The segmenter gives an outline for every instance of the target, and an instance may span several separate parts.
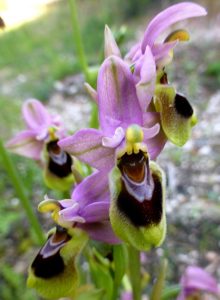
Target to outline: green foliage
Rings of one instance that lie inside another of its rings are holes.
[[[146,13],[148,6],[149,8],[150,0],[135,0],[137,1],[129,0],[121,0],[119,5],[119,2],[118,4],[118,5],[120,9],[121,16],[125,18],[126,19],[136,16],[140,15],[141,14]],[[118,2],[120,1],[116,1]]]
[[[168,263],[166,259],[164,259],[161,264],[159,271],[158,277],[153,287],[152,292],[150,298],[150,300],[161,300],[162,293],[164,288],[166,275],[167,271]]]
[[[75,299],[78,300],[103,300],[104,293],[103,289],[88,289],[90,290],[81,293],[77,296],[76,297]]]
[[[16,273],[9,265],[1,265],[0,268],[0,280],[1,284],[0,295],[0,299],[5,300],[9,300],[13,299],[20,300],[33,300],[37,299],[34,292],[31,290],[26,288],[26,282],[24,278],[21,274]]]
[[[122,245],[115,245],[113,248],[113,259],[115,266],[114,271],[114,282],[115,288],[120,287],[121,282],[126,270],[127,266],[127,262],[128,256],[125,245],[121,244]]]
[[[99,252],[94,249],[89,261],[90,269],[90,270],[93,281],[98,289],[102,289],[105,293],[103,297],[103,300],[110,300],[112,299],[113,291],[114,288],[113,281],[110,271],[110,265],[107,259],[104,259]]]
[[[209,75],[216,77],[216,78],[218,81],[219,83],[220,81],[220,60],[215,61],[214,63],[210,63],[207,68],[206,73]]]
[[[8,75],[8,79],[14,82],[17,85],[16,94],[18,90],[21,97],[35,97],[46,100],[55,80],[67,74],[73,73],[76,62],[73,53],[73,46],[70,41],[72,36],[69,24],[70,18],[67,3],[62,1],[62,5],[55,5],[50,7],[49,14],[44,15],[32,23],[27,23],[18,28],[3,33],[0,38],[1,44],[0,66],[2,71],[6,70]],[[13,89],[9,92],[13,95]]]

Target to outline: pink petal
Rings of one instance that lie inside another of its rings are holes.
[[[122,242],[115,236],[115,235],[112,229],[110,221],[103,221],[105,222],[90,223],[78,224],[78,227],[82,228],[84,230],[89,234],[92,239],[106,243],[113,244],[118,244]]]
[[[171,6],[160,13],[151,21],[146,30],[144,36],[141,47],[142,53],[144,53],[147,45],[151,46],[152,47],[154,43],[158,36],[170,26],[175,23],[183,20],[186,19],[194,17],[203,16],[207,14],[206,10],[204,8],[197,4],[189,2],[181,2],[183,3],[176,4]]]
[[[162,44],[155,44],[152,49],[152,51],[154,58],[156,61],[160,60],[168,55],[172,49],[174,49],[177,44],[178,44],[178,39],[177,41],[169,42]]]
[[[94,100],[95,103],[97,103],[98,99],[97,93],[95,89],[93,89],[93,88],[90,84],[86,82],[85,84],[84,82],[84,85],[85,89],[90,96],[92,100]]]
[[[22,113],[25,121],[27,125],[30,129],[38,129],[50,124],[51,120],[51,118],[49,114],[46,109],[40,101],[33,99],[29,99],[23,104]]]
[[[114,148],[118,146],[121,142],[125,136],[125,133],[123,129],[124,128],[118,127],[115,131],[114,135],[111,137],[103,137],[102,140],[102,145],[105,147]]]
[[[80,203],[80,207],[85,207],[85,206],[98,201],[104,201],[109,198],[108,179],[108,171],[107,173],[105,169],[101,172],[97,171],[91,175],[85,178],[81,183],[77,185],[72,194],[71,198],[79,203]]]
[[[104,169],[108,170],[112,168],[114,164],[114,150],[110,148],[106,148],[102,146],[102,141],[103,135],[101,131],[94,129],[82,129],[72,136],[61,140],[58,144],[63,150],[67,152],[76,157],[82,161],[89,164],[93,167],[99,169]]]
[[[27,130],[28,131],[23,131],[17,134],[15,137],[8,141],[6,145],[7,148],[14,153],[36,160],[40,160],[41,158],[41,153],[43,149],[43,142],[39,141],[35,138],[36,133],[30,130],[29,131]]]
[[[155,85],[156,79],[156,65],[154,59],[154,58],[149,47],[147,47],[145,53],[143,57],[143,61],[141,63],[140,76],[140,80],[136,86],[137,96],[138,96],[139,102],[143,112],[146,112],[147,108],[151,101],[154,94]],[[135,69],[135,74],[136,72],[136,67]]]
[[[138,124],[142,124],[142,116],[141,109],[139,105],[136,93],[133,77],[129,67],[123,60],[115,56],[111,56],[105,60],[100,69],[98,77],[97,91],[98,93],[99,118],[102,129],[105,135],[114,134],[116,127],[111,127],[107,118],[117,120],[121,122],[121,127],[126,128],[132,123]]]
[[[146,143],[150,157],[154,161],[163,149],[166,143],[167,139],[160,125],[159,124],[160,122],[160,117],[158,113],[150,112],[144,114],[144,126],[147,127],[153,126],[153,124],[155,124],[159,125],[159,128],[159,129],[156,135],[151,138],[149,138],[145,133],[144,138],[144,142]]]
[[[138,56],[137,55],[138,52],[140,55],[140,48],[141,44],[139,43],[138,43],[133,46],[132,47],[128,53],[126,54],[125,59],[126,60],[132,62],[134,62],[134,57]]]
[[[109,215],[110,201],[101,201],[93,203],[92,203],[85,207],[83,211],[81,213],[82,217],[86,220],[87,223],[101,222],[109,219]]]
[[[182,278],[181,283],[182,284],[184,288],[191,289],[195,289],[195,290],[211,292],[211,293],[218,294],[219,290],[218,289],[218,285],[216,279],[209,274],[209,273],[202,269],[198,267],[194,266],[189,266],[185,271],[185,272]]]
[[[109,27],[106,24],[105,29],[105,33],[104,31],[105,37],[104,50],[105,54],[105,58],[110,57],[108,56],[114,55],[120,57],[121,57],[120,49],[119,49],[117,44],[111,31]]]

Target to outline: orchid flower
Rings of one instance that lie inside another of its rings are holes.
[[[74,297],[79,284],[79,276],[77,262],[78,256],[85,246],[88,240],[87,234],[78,228],[72,228],[67,230],[59,226],[55,227],[57,228],[51,230],[47,240],[35,258],[29,269],[27,284],[28,286],[36,289],[41,296],[47,299],[57,299],[63,297]]]
[[[49,113],[40,101],[33,99],[29,99],[23,104],[22,113],[27,129],[19,133],[6,144],[7,148],[11,151],[17,154],[36,160],[43,166],[44,170],[43,174],[45,182],[50,188],[57,189],[62,191],[69,190],[72,185],[74,180],[72,172],[72,164],[73,162],[71,156],[65,152],[61,150],[57,143],[59,139],[65,137],[65,131],[58,115],[54,116]]]
[[[51,135],[56,135],[57,139],[64,137],[64,132],[60,121],[58,116],[54,116],[50,115],[46,109],[40,101],[34,99],[30,99],[25,101],[22,108],[22,113],[27,129],[19,133],[6,144],[9,150],[17,154],[31,158],[38,161],[42,159],[42,154],[44,147],[45,143],[51,140]]]
[[[101,171],[102,176],[106,178],[111,170],[110,179],[111,200],[110,217],[111,223],[116,234],[120,239],[128,241],[141,250],[149,249],[150,247],[159,245],[163,240],[165,235],[166,227],[164,204],[164,176],[162,171],[156,164],[150,161],[150,159],[155,159],[164,145],[162,140],[162,148],[156,136],[159,132],[160,128],[159,124],[155,124],[151,127],[144,127],[144,120],[142,111],[137,97],[135,84],[129,67],[123,60],[116,56],[110,56],[105,60],[100,69],[98,77],[97,88],[97,94],[99,113],[100,129],[83,129],[73,135],[62,140],[58,144],[63,150],[75,156],[82,161]],[[105,179],[103,183],[103,189],[108,188],[108,181]],[[123,201],[129,201],[128,210]],[[126,226],[129,230],[121,230]],[[140,216],[140,222],[136,221]],[[115,187],[118,191],[113,191]]]
[[[111,244],[120,243],[120,240],[115,235],[112,230],[109,218],[110,196],[108,186],[108,178],[104,172],[95,172],[76,186],[71,196],[71,199],[66,199],[59,201],[47,198],[38,205],[38,210],[43,213],[51,212],[51,215],[54,221],[59,225],[66,228],[71,228],[76,227],[80,228],[88,233],[91,239]]]
[[[175,88],[169,84],[164,68],[167,63],[171,61],[173,55],[172,50],[178,41],[185,41],[189,39],[189,34],[184,30],[176,30],[168,35],[164,42],[158,43],[157,39],[167,28],[177,22],[188,18],[202,16],[206,14],[205,9],[196,4],[188,2],[183,2],[169,7],[156,16],[150,23],[145,32],[142,42],[132,48],[125,58],[132,70],[137,92],[138,99],[146,121],[148,125],[154,123],[159,122],[161,126],[160,132],[157,136],[161,141],[164,140],[164,145],[167,139],[178,146],[182,146],[186,143],[190,136],[192,127],[197,123],[197,119],[190,104],[184,95],[176,92]],[[109,28],[105,28],[105,56],[114,55],[121,56],[120,51]],[[147,117],[145,112],[150,112]]]
[[[151,148],[151,142],[156,136],[160,129],[159,123],[149,128],[144,127],[144,119],[138,99],[132,74],[127,64],[121,58],[114,56],[110,56],[103,63],[99,71],[97,86],[97,94],[99,114],[100,129],[82,129],[70,137],[64,138],[57,143],[63,150],[75,156],[84,162],[99,170],[104,169],[108,172],[113,168],[117,159],[118,152],[126,152],[126,147],[129,147],[126,138],[126,132],[135,123],[138,128],[138,132],[142,132],[143,135],[141,139],[147,146],[149,155],[151,159],[155,159],[161,151],[160,145]]]
[[[189,18],[203,16],[207,14],[205,9],[199,5],[191,2],[182,2],[171,6],[161,12],[153,18],[147,27],[144,34],[143,40],[133,47],[125,57],[133,62],[133,63],[138,61],[146,51],[147,47],[150,47],[158,67],[163,68],[166,64],[172,60],[172,54],[171,50],[175,47],[178,41],[185,41],[189,40],[189,34],[184,29],[176,30],[170,33],[164,41],[158,43],[158,39],[162,33],[163,33],[172,25],[178,22]]]
[[[178,300],[202,299],[201,297],[201,293],[210,293],[214,295],[219,296],[220,293],[216,279],[209,274],[209,273],[202,269],[198,267],[194,266],[189,266],[185,271],[182,277],[180,282],[182,289],[180,294],[177,299]]]

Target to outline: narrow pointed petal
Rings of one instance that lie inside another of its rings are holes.
[[[71,198],[80,203],[80,206],[83,207],[91,203],[102,201],[106,198],[106,194],[109,193],[108,186],[108,177],[106,173],[105,168],[104,170],[100,172],[98,171],[87,177],[79,184],[77,185],[72,194]]]
[[[121,127],[126,128],[130,123],[142,124],[142,116],[141,109],[137,97],[134,83],[133,79],[132,74],[128,66],[124,61],[119,58],[115,56],[112,56],[105,60],[105,61],[102,65],[99,72],[97,89],[98,93],[99,117],[101,127],[106,135],[114,133],[115,129],[109,122],[108,118],[117,120],[121,122]]]
[[[139,102],[143,112],[146,112],[148,106],[153,97],[154,93],[156,78],[156,65],[154,59],[154,58],[149,47],[147,47],[145,53],[143,57],[143,60],[140,72],[140,80],[136,86],[136,89]]]
[[[97,104],[98,98],[97,93],[95,89],[93,89],[93,87],[88,83],[84,83],[84,86],[88,94],[90,95],[91,99],[93,99]]]
[[[155,44],[152,49],[152,51],[154,58],[156,61],[160,60],[168,55],[175,47],[178,43],[178,41],[172,41],[174,42],[169,42],[162,44]]]
[[[11,152],[36,160],[40,160],[41,158],[41,154],[43,147],[43,145],[41,141],[37,141],[35,137],[36,135],[33,131],[29,131],[27,130],[17,134],[16,136],[7,142],[6,146]]]
[[[141,54],[140,48],[141,44],[139,43],[138,43],[134,45],[125,56],[125,60],[130,62],[134,62],[134,57],[138,56],[137,55],[137,53]]]
[[[73,219],[77,216],[79,216],[79,203],[78,203],[75,201],[71,201],[72,203],[73,204],[69,207],[62,209],[59,213],[59,215],[64,219],[62,220],[69,221],[76,221]],[[62,206],[62,202],[60,202],[61,204]]]
[[[167,141],[167,139],[162,129],[161,129],[158,134],[154,137],[150,139],[144,140],[145,143],[147,143],[147,147],[149,154],[151,160],[156,160],[156,159],[163,149]]]
[[[28,99],[24,104],[22,109],[22,113],[25,121],[27,125],[30,129],[37,129],[46,125],[49,125],[51,121],[51,118],[49,114],[45,108],[40,101],[33,99]]]
[[[177,4],[171,6],[160,13],[151,21],[146,30],[144,36],[141,47],[142,51],[142,53],[144,53],[147,45],[151,46],[152,47],[155,41],[160,34],[170,26],[177,22],[190,18],[195,17],[203,16],[207,14],[206,10],[204,8],[197,4],[189,2],[185,2]]]
[[[87,232],[92,239],[106,243],[113,244],[118,244],[122,242],[119,239],[114,233],[112,229],[110,221],[103,221],[105,222],[90,223],[80,224],[79,227]]]
[[[120,57],[121,57],[120,49],[119,49],[117,44],[115,40],[112,32],[108,26],[106,24],[105,29],[104,35],[105,39],[104,44],[104,48],[105,58],[110,57],[108,56],[114,55]]]
[[[102,142],[103,134],[99,130],[93,129],[82,129],[72,136],[59,141],[58,145],[65,151],[76,157],[82,161],[89,164],[93,167],[99,169],[103,169],[107,170],[111,169],[114,163],[114,152],[112,149],[103,147]]]
[[[149,138],[145,133],[144,136],[144,143],[148,144],[147,145],[147,149],[151,160],[156,160],[157,156],[160,154],[164,147],[167,141],[167,138],[163,131],[161,126],[158,127],[160,127],[158,133],[154,136],[151,138]],[[155,112],[148,112],[143,115],[144,125],[146,127],[150,127],[154,125],[152,124],[159,124],[160,122],[160,117],[159,113]]]

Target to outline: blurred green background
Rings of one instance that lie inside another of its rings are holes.
[[[51,97],[56,91],[56,82],[64,82],[67,77],[79,73],[80,69],[79,63],[75,54],[75,48],[72,36],[71,19],[68,1],[18,0],[0,0],[0,14],[5,20],[6,28],[0,32],[0,135],[5,141],[23,127],[20,112],[22,102],[29,97],[38,99],[47,104]],[[168,207],[168,240],[163,248],[163,252],[170,260],[170,273],[167,280],[178,282],[174,275],[176,271],[181,272],[181,266],[191,261],[205,265],[211,263],[207,257],[207,253],[214,253],[218,257],[220,235],[219,206],[220,201],[219,188],[214,186],[219,184],[219,177],[212,182],[202,181],[196,183],[194,176],[198,177],[206,172],[208,168],[198,168],[202,160],[211,159],[212,166],[208,171],[219,176],[219,127],[211,140],[209,132],[204,138],[199,135],[203,128],[202,126],[198,134],[193,136],[194,141],[193,148],[179,149],[172,147],[167,149],[161,159],[161,163],[167,171],[171,173],[169,163],[178,173],[180,184],[173,187],[172,182],[168,182],[168,201],[175,206],[175,199],[182,196],[186,201],[193,193],[198,202],[198,207],[192,205],[184,208],[180,218],[175,219],[172,214],[172,205]],[[218,0],[205,1],[195,1],[208,8],[209,15],[206,19],[194,20],[192,25],[187,26],[192,29],[192,43],[188,46],[184,46],[177,52],[173,66],[169,67],[170,78],[189,98],[193,98],[198,114],[204,122],[203,115],[209,104],[209,99],[219,94],[220,76],[219,32],[220,8]],[[34,254],[34,246],[29,234],[28,223],[13,189],[3,169],[0,156],[0,234],[1,238],[0,249],[0,300],[23,300],[38,299],[34,292],[25,288],[25,279],[28,265]],[[105,23],[116,33],[123,24],[128,28],[122,46],[123,54],[141,36],[148,21],[164,7],[181,1],[143,0],[78,0],[78,15],[86,53],[89,64],[94,65],[99,62],[103,54],[103,32]],[[12,155],[12,159],[23,181],[35,211],[37,205],[43,198],[44,194],[49,192],[44,186],[38,167],[32,161]],[[202,216],[206,206],[213,209],[208,216]],[[158,250],[150,254],[155,260],[161,255]],[[195,186],[199,184],[199,190],[188,191],[189,185]],[[203,148],[207,145],[207,139],[211,144],[211,152]],[[219,264],[214,271],[220,277]],[[185,260],[179,260],[178,255],[186,255]],[[219,102],[213,104],[220,113]],[[198,154],[203,147],[202,159]],[[47,220],[41,219],[43,228]],[[172,174],[168,174],[168,179],[173,180]],[[190,220],[185,216],[190,212]],[[155,266],[151,267],[153,274]],[[185,177],[188,173],[188,182]],[[191,231],[191,237],[187,233]],[[189,241],[194,238],[195,242]],[[198,256],[194,258],[193,253]],[[73,101],[77,101],[76,96]]]

